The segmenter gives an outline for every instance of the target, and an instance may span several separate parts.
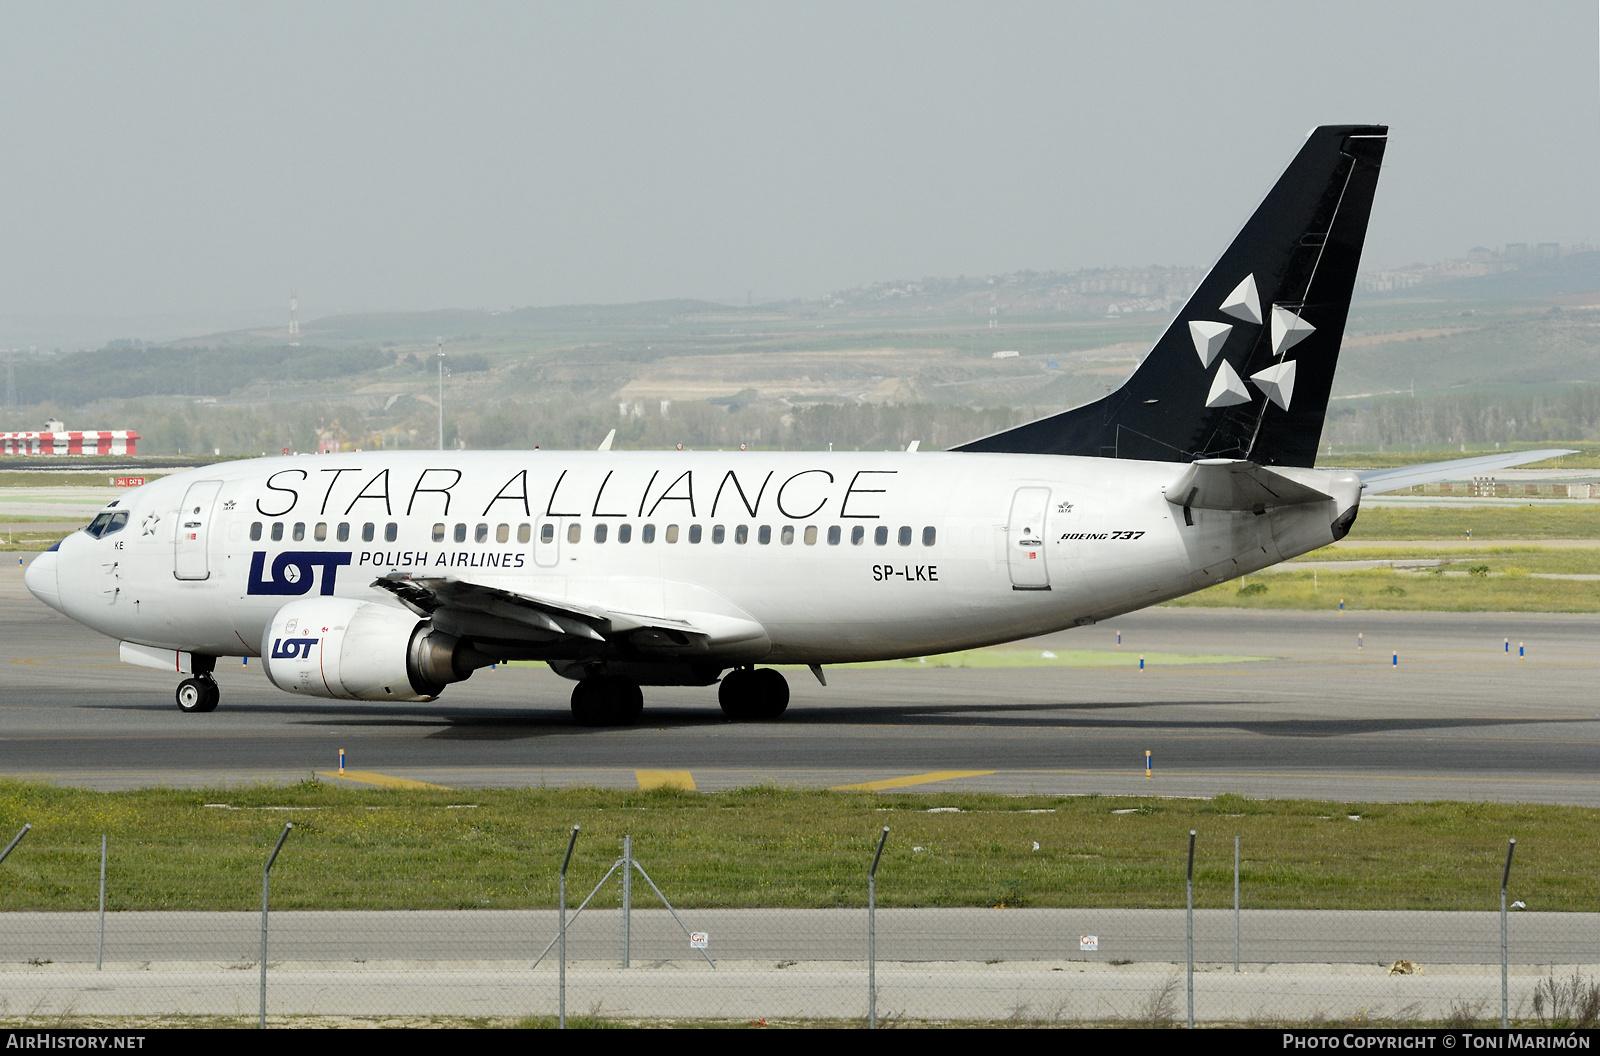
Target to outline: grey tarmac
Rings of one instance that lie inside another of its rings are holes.
[[[878,1008],[885,1020],[1142,1020],[1183,1015],[1184,913],[1176,910],[1030,909],[887,909],[877,916]],[[1242,915],[1240,971],[1232,970],[1232,911],[1204,910],[1195,912],[1197,1020],[1264,1023],[1338,1017],[1440,1019],[1473,1008],[1481,1020],[1499,1011],[1498,914],[1248,911]],[[633,911],[630,967],[620,966],[620,915],[616,909],[587,913],[569,926],[568,1011],[617,1017],[750,1019],[770,1017],[853,1019],[866,1013],[865,911],[857,910],[684,909],[686,926],[706,933],[715,964],[696,958],[675,922],[662,910]],[[267,1006],[274,1015],[386,1016],[551,1014],[556,1003],[554,958],[532,963],[557,928],[554,910],[533,911],[277,912],[271,916]],[[62,1015],[240,1015],[257,1007],[259,914],[134,912],[108,915],[105,971],[94,971],[95,914],[12,913],[0,920],[0,947],[21,955],[0,962],[0,987],[7,1003],[34,1018]],[[1525,913],[1512,917],[1509,986],[1513,1015],[1524,1016],[1541,978],[1597,974],[1590,940],[1600,915]],[[1390,974],[1389,965],[1402,958],[1422,968],[1418,974]],[[1080,949],[1091,934],[1099,950]]]
[[[932,665],[830,670],[825,688],[802,669],[788,671],[794,702],[781,722],[732,725],[721,716],[713,689],[650,688],[641,726],[594,731],[572,725],[568,702],[572,684],[539,666],[483,670],[433,703],[395,705],[313,700],[286,695],[267,685],[258,664],[220,663],[223,705],[211,715],[183,715],[172,702],[175,677],[118,663],[115,644],[58,616],[26,595],[18,567],[0,568],[0,773],[105,789],[161,785],[200,787],[294,781],[334,770],[341,747],[351,768],[371,776],[459,787],[585,785],[634,787],[657,771],[686,772],[701,791],[768,783],[806,787],[873,784],[910,791],[993,791],[1006,793],[1303,796],[1347,801],[1457,799],[1600,805],[1600,615],[1154,609],[1024,643],[1040,650],[1113,650],[1120,630],[1123,653],[1268,656],[1268,661],[1110,667],[942,668]],[[1144,777],[1145,751],[1153,752],[1154,778]]]

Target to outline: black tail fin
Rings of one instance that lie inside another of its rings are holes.
[[[1386,126],[1326,126],[1315,129],[1286,171],[1139,367],[1118,390],[1095,402],[960,446],[961,451],[1065,454],[1179,462],[1208,458],[1246,458],[1261,464],[1309,467],[1314,464],[1387,135]]]

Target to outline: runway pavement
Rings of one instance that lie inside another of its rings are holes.
[[[879,1015],[892,1020],[1157,1020],[1184,1016],[1185,914],[1179,909],[879,909],[875,944]],[[1244,911],[1235,972],[1232,912],[1212,909],[1195,912],[1195,1017],[1209,1021],[1440,1019],[1469,1008],[1481,1020],[1498,1007],[1500,933],[1497,913]],[[621,967],[621,921],[617,910],[587,913],[570,921],[567,976],[569,1011],[623,1018],[854,1018],[864,1015],[867,986],[864,909],[682,909],[683,928],[662,909],[633,911],[628,968]],[[554,911],[276,912],[271,915],[267,1005],[276,1016],[522,1015],[555,1011],[556,956],[537,959],[557,928]],[[107,915],[103,972],[92,969],[101,946],[94,913],[9,913],[0,920],[0,1012],[25,1009],[29,1016],[246,1015],[258,1008],[260,916],[253,913],[130,912]],[[1511,919],[1508,984],[1513,1016],[1526,1017],[1534,989],[1548,975],[1565,982],[1575,970],[1593,978],[1594,913],[1519,913]],[[705,935],[707,960],[690,948],[685,928]],[[1390,974],[1387,967],[1400,959],[1423,966],[1416,974]]]
[[[117,663],[115,643],[81,628],[28,597],[15,565],[0,568],[0,773],[99,788],[293,781],[334,769],[340,748],[365,783],[424,782],[455,787],[679,783],[710,791],[763,782],[812,787],[863,785],[918,791],[963,790],[1204,796],[1227,791],[1346,800],[1479,799],[1600,805],[1599,616],[1579,615],[1153,610],[1027,643],[1040,650],[1112,650],[1120,629],[1125,653],[1266,655],[1270,661],[1178,665],[946,669],[929,664],[870,670],[830,669],[826,688],[803,670],[788,672],[794,703],[780,723],[740,725],[723,720],[712,689],[647,688],[645,720],[633,729],[588,730],[570,723],[570,684],[540,666],[481,671],[434,703],[402,705],[317,701],[282,694],[267,684],[257,665],[220,664],[223,705],[210,715],[182,715],[172,701],[173,677]],[[1144,777],[1144,751],[1153,751],[1154,779]]]

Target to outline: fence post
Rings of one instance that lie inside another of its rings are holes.
[[[263,868],[262,885],[262,912],[261,925],[259,1025],[260,1029],[266,1029],[267,957],[268,940],[269,873],[289,833],[293,828],[292,824],[287,822]]]
[[[1515,838],[1510,838],[1500,891],[1502,996],[1502,1029],[1508,1029],[1509,996],[1508,991],[1508,938],[1507,915],[1507,890],[1511,865],[1516,843]]]
[[[560,959],[558,989],[558,1029],[566,1029],[566,1011],[565,1007],[566,987],[566,962],[567,958],[566,941],[567,924],[566,909],[566,880],[568,869],[579,830],[579,826],[575,824],[571,831],[568,848],[560,870],[559,881],[560,925],[559,939],[560,943],[559,954]]]
[[[623,838],[622,869],[622,950],[621,967],[627,969],[630,965],[631,929],[631,884],[632,871],[631,836],[626,834]]]
[[[869,999],[869,1029],[876,1029],[875,941],[875,876],[889,830],[889,826],[884,826],[881,831],[878,845],[869,869],[868,884],[868,937]]]
[[[1192,1029],[1194,1025],[1194,965],[1193,942],[1193,874],[1196,831],[1191,829],[1189,836],[1188,860],[1186,886],[1186,957],[1187,961],[1186,980],[1187,1008],[1187,1026]]]
[[[99,920],[97,954],[97,971],[102,970],[105,926],[105,914],[106,900],[105,895],[107,844],[107,837],[103,833],[102,838],[99,889]]]
[[[1234,883],[1233,887],[1234,901],[1234,974],[1240,973],[1240,837],[1236,835],[1234,851]]]
[[[18,833],[0,854],[0,863],[3,863],[12,851],[31,830],[31,823],[26,823]]]

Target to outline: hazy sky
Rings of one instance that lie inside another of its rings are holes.
[[[1458,255],[1473,244],[1600,238],[1600,37],[1596,3],[1144,3],[311,4],[5,3],[0,17],[0,346],[37,339],[52,325],[69,339],[160,335],[94,331],[141,318],[157,330],[283,320],[289,287],[299,287],[303,320],[336,311],[476,307],[694,297],[743,301],[807,296],[878,279],[1142,263],[1209,264],[1315,123],[1385,122],[1393,128],[1364,263],[1374,267]]]

